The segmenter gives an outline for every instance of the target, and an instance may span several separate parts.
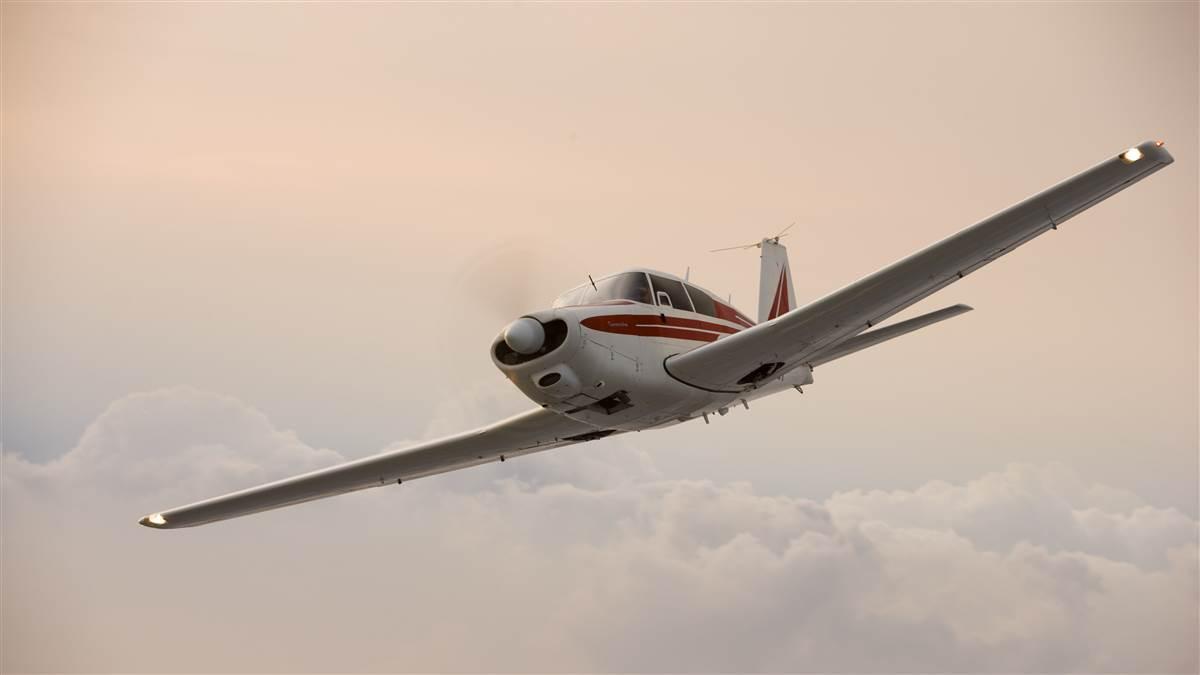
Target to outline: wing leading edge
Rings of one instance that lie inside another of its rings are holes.
[[[143,525],[161,529],[189,527],[364,489],[423,477],[520,455],[602,437],[611,433],[543,409],[535,409],[488,426],[461,434],[319,470],[146,516],[138,522]]]
[[[779,374],[806,363],[918,301],[996,259],[1175,161],[1160,142],[1147,142],[1126,151],[985,220],[808,305],[741,332],[666,359],[664,366],[674,379],[711,391],[738,393],[755,385],[754,373]]]

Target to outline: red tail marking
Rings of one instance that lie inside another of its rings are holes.
[[[768,316],[768,320],[773,319],[782,314],[790,311],[791,303],[787,288],[786,270],[781,272],[777,288],[774,295],[773,303]]]

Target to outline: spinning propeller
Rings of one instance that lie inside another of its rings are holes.
[[[555,289],[549,285],[548,277],[553,277],[547,264],[545,251],[538,251],[530,239],[505,240],[480,251],[469,258],[458,276],[469,292],[462,294],[472,299],[480,315],[498,323],[507,322],[502,332],[503,340],[513,351],[523,355],[535,354],[546,341],[545,329],[539,321],[522,315],[546,306]]]
[[[467,260],[457,275],[466,292],[460,296],[470,299],[475,313],[498,323],[510,321],[514,318],[547,305],[556,289],[547,287],[548,269],[545,252],[537,250],[529,240],[516,239],[502,242],[478,251]]]

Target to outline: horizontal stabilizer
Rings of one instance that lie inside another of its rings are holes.
[[[866,332],[837,344],[831,348],[816,355],[809,363],[813,366],[824,364],[881,343],[972,310],[970,306],[959,304],[919,316],[893,325],[879,328]]]

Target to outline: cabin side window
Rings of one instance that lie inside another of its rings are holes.
[[[686,287],[693,304],[696,312],[715,318],[720,318],[717,312],[715,302],[706,292],[688,284]]]
[[[673,308],[689,311],[694,311],[692,304],[687,295],[684,289],[683,283],[677,280],[667,278],[654,275],[650,275],[655,293],[655,297],[658,298],[660,293],[664,293],[669,298],[670,304]]]

